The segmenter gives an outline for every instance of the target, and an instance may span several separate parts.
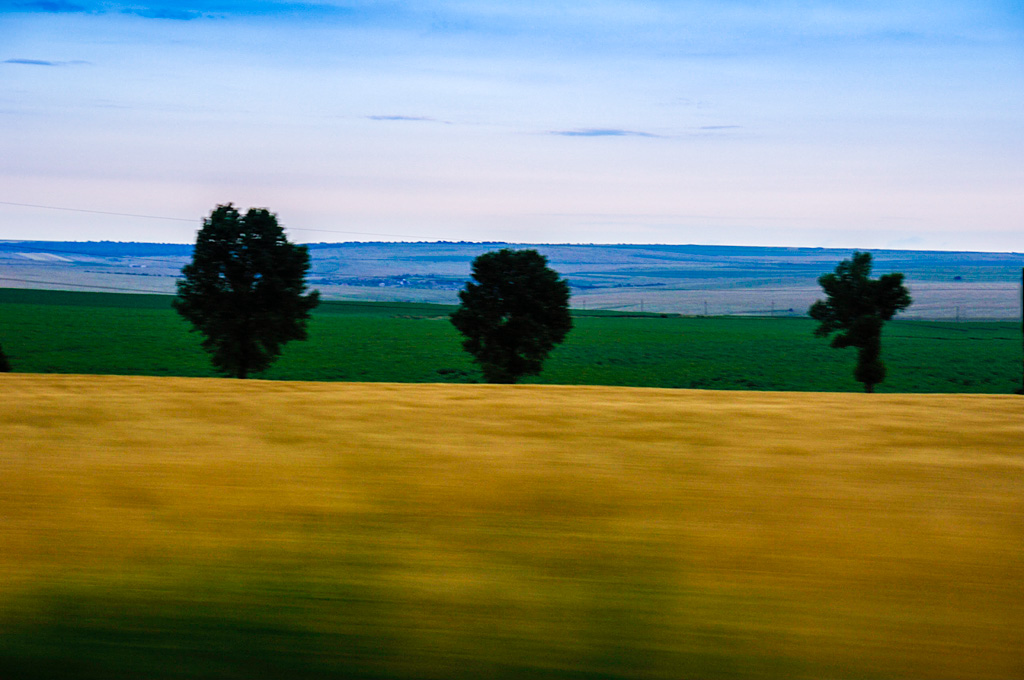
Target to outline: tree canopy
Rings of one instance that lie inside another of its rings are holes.
[[[6,356],[3,351],[2,347],[0,347],[0,372],[11,372],[12,368]]]
[[[570,289],[567,282],[547,266],[547,259],[535,250],[503,249],[478,256],[472,263],[472,280],[459,294],[461,305],[451,316],[451,321],[465,338],[462,344],[480,366],[487,381],[494,383],[516,383],[522,376],[538,375],[549,352],[563,340],[573,326],[569,308]]]
[[[184,278],[178,281],[174,308],[204,336],[202,346],[211,353],[214,366],[224,373],[240,378],[265,370],[281,353],[285,342],[306,339],[306,324],[310,312],[319,302],[319,292],[306,293],[305,279],[309,268],[308,248],[288,242],[275,214],[265,209],[252,208],[243,216],[230,204],[217,206],[198,233],[192,261],[182,269]]]
[[[903,282],[904,276],[900,273],[887,274],[871,280],[872,258],[868,252],[855,252],[851,260],[842,260],[833,273],[823,275],[817,279],[828,299],[814,302],[809,311],[810,316],[821,323],[814,333],[821,338],[835,333],[830,346],[837,348],[858,347],[858,360],[854,375],[856,380],[864,385],[866,391],[871,393],[876,385],[884,381],[886,370],[881,358],[881,333],[884,322],[892,319],[895,314],[911,305],[912,300]]]

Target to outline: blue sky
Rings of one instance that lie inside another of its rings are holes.
[[[270,207],[298,241],[377,240],[499,240],[519,242],[635,242],[1024,251],[1024,4],[1017,0],[858,2],[811,0],[667,0],[347,2],[3,0],[0,14],[0,238],[192,242],[198,223],[217,203]]]

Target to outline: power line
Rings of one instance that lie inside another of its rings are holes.
[[[194,223],[198,220],[190,218],[150,215],[68,207],[26,203],[6,201],[0,201],[0,204],[13,206],[104,215],[173,221]],[[294,231],[302,231],[352,235],[399,238],[429,239],[440,240],[430,236],[342,230],[321,229],[286,226],[283,228]]]
[[[4,201],[0,201],[0,204],[7,205],[44,209],[107,215],[138,218],[190,222],[195,222],[195,219],[190,219],[175,217],[148,215],[97,210],[33,204]]]

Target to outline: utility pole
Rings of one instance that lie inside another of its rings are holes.
[[[1021,302],[1022,335],[1024,333],[1024,268],[1022,268],[1022,277]],[[1022,359],[1022,387],[1018,391],[1018,393],[1024,395],[1024,359]],[[1022,341],[1022,349],[1024,349],[1024,341]]]
[[[705,299],[704,304],[704,316],[708,316],[708,303]]]

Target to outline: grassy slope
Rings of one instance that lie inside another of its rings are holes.
[[[595,314],[577,317],[576,328],[550,358],[542,375],[530,382],[702,388],[832,391],[858,391],[859,385],[852,379],[854,350],[831,350],[827,341],[812,337],[814,323],[808,319],[694,318],[627,317]],[[16,370],[30,372],[212,376],[213,372],[195,334],[188,333],[188,325],[170,309],[170,297],[0,290],[0,341]],[[419,382],[467,382],[479,374],[461,347],[458,334],[445,318],[450,308],[433,305],[390,303],[327,303],[320,306],[310,324],[310,341],[293,343],[264,377],[277,379]],[[1010,392],[1020,385],[1020,330],[1016,323],[895,322],[886,327],[884,354],[890,376],[880,389],[895,392]]]
[[[0,678],[528,677],[537,678],[1019,678],[1024,672],[1024,454],[1024,401],[1010,396],[783,394],[538,386],[343,384],[11,374],[0,376],[0,538]]]

